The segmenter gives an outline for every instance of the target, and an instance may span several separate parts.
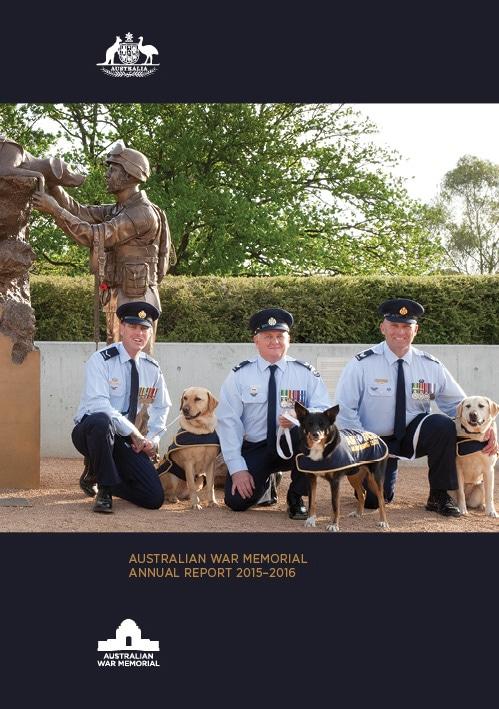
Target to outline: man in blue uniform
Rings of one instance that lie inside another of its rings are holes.
[[[456,434],[454,420],[457,405],[465,396],[464,391],[441,362],[431,355],[411,345],[418,331],[418,320],[424,313],[424,307],[411,299],[399,298],[385,301],[378,309],[383,319],[380,329],[385,338],[383,342],[356,355],[345,367],[337,385],[336,400],[340,407],[336,423],[341,428],[368,430],[380,435],[388,445],[390,453],[384,484],[384,498],[389,503],[394,497],[398,459],[412,459],[428,455],[430,491],[426,509],[446,516],[459,517],[459,509],[446,491],[458,489],[456,465]],[[365,507],[377,508],[377,501],[374,495],[368,490]],[[495,436],[484,450],[489,453],[496,450]],[[435,402],[442,413],[430,413],[431,400]]]
[[[116,314],[120,320],[120,342],[94,353],[87,361],[83,394],[75,418],[76,425],[72,433],[72,439],[77,450],[89,459],[90,467],[96,477],[98,490],[94,506],[94,512],[112,513],[112,495],[120,497],[143,507],[153,509],[160,508],[164,500],[163,488],[151,459],[156,454],[160,437],[166,431],[166,420],[171,402],[159,364],[143,351],[149,340],[154,322],[159,316],[158,310],[151,304],[141,301],[122,304]],[[144,436],[135,425],[139,405],[148,407],[147,431]]]
[[[281,414],[287,408],[294,415],[293,402],[297,400],[308,408],[327,409],[330,403],[326,387],[318,372],[309,363],[301,362],[287,355],[290,342],[289,330],[293,323],[293,315],[279,308],[269,308],[256,313],[250,318],[249,325],[258,352],[257,356],[234,367],[222,386],[217,409],[218,433],[223,457],[228,468],[228,474],[225,489],[225,502],[232,510],[243,511],[260,501],[271,485],[271,475],[284,469],[291,469],[291,460],[285,462],[276,452],[276,434],[279,426],[290,431],[294,452],[298,452],[298,428]],[[306,476],[294,470],[287,496],[288,512],[290,519],[305,519],[308,515],[301,496],[309,494]],[[282,435],[281,444],[284,453],[290,453]]]

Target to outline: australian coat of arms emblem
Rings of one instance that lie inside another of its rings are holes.
[[[133,34],[127,33],[124,41],[117,35],[113,44],[106,50],[105,57],[105,61],[97,63],[103,72],[114,77],[143,77],[148,76],[156,72],[160,62],[154,61],[159,53],[153,45],[143,43],[143,36],[138,37],[138,41],[134,41]]]

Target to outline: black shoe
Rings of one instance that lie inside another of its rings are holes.
[[[302,497],[292,491],[288,491],[287,497],[288,511],[288,515],[290,519],[297,520],[306,520],[308,517],[308,513],[303,501]]]
[[[82,490],[87,496],[94,497],[97,491],[97,479],[90,467],[90,462],[88,458],[84,458],[84,469],[82,474],[79,480],[79,485]]]
[[[440,490],[430,489],[430,494],[426,506],[426,510],[436,512],[444,516],[451,517],[460,517],[461,514],[457,505],[454,501],[448,494],[446,490]]]
[[[99,487],[97,493],[96,498],[93,509],[94,512],[112,513],[112,497],[108,487]]]

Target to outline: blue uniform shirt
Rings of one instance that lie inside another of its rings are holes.
[[[243,439],[253,442],[265,441],[267,434],[267,401],[270,363],[259,355],[247,363],[234,368],[222,385],[217,410],[217,432],[219,436],[222,453],[230,474],[240,470],[247,470],[247,465],[241,454]],[[276,422],[283,408],[294,414],[294,410],[291,400],[299,400],[305,407],[323,410],[330,407],[330,400],[325,384],[317,371],[287,355],[277,363],[275,374],[277,393]]]
[[[339,428],[358,429],[371,431],[381,436],[393,435],[397,375],[398,367],[397,362],[398,358],[384,341],[357,355],[344,367],[337,385],[335,399],[340,408],[336,423]],[[454,417],[457,404],[466,396],[463,390],[442,363],[431,355],[411,346],[409,352],[403,357],[406,392],[406,426],[419,414],[430,412],[431,401],[435,401],[439,409],[450,417]]]
[[[129,407],[131,372],[130,356],[120,341],[92,354],[86,363],[84,388],[74,422],[78,423],[85,414],[103,412],[109,415],[113,422],[116,432],[122,436],[127,436],[135,430],[134,425],[125,417]],[[147,438],[157,445],[161,436],[166,431],[166,421],[171,403],[170,397],[158,363],[151,357],[141,351],[136,362],[139,378],[139,406],[143,397],[149,401],[154,396],[148,410],[149,416]]]

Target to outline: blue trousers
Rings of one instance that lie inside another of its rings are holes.
[[[292,470],[289,491],[293,492],[300,496],[309,495],[308,481],[305,475],[296,470],[295,466],[291,467],[295,456],[287,460],[280,458],[276,451],[270,450],[267,446],[267,440],[257,442],[243,442],[241,453],[245,460],[247,468],[255,483],[255,489],[251,498],[243,499],[238,492],[232,495],[232,478],[228,473],[225,486],[225,504],[234,511],[243,511],[257,503],[266,490],[269,483],[270,475],[279,471]],[[299,452],[300,440],[299,427],[295,427],[290,430],[294,453]],[[290,454],[283,435],[280,442],[283,453]]]
[[[431,414],[422,423],[416,450],[416,458],[428,455],[428,477],[430,488],[441,490],[454,490],[458,489],[456,462],[456,433],[454,421],[444,414]],[[407,427],[404,437],[399,444],[391,437],[384,438],[391,453],[399,454],[409,459],[414,454],[413,437],[418,425],[425,415],[421,414],[414,419]],[[389,458],[385,475],[384,488],[384,495],[385,501],[390,502],[394,496],[398,470],[398,458]],[[366,507],[377,508],[377,498],[368,490],[366,500]]]
[[[122,437],[116,434],[110,418],[106,413],[95,413],[86,416],[76,425],[72,432],[72,441],[78,451],[89,458],[91,469],[95,472],[99,486],[108,486],[113,496],[120,497],[144,508],[155,509],[161,507],[164,501],[164,492],[157,471],[148,456],[142,452],[137,454],[132,450],[130,437]]]

